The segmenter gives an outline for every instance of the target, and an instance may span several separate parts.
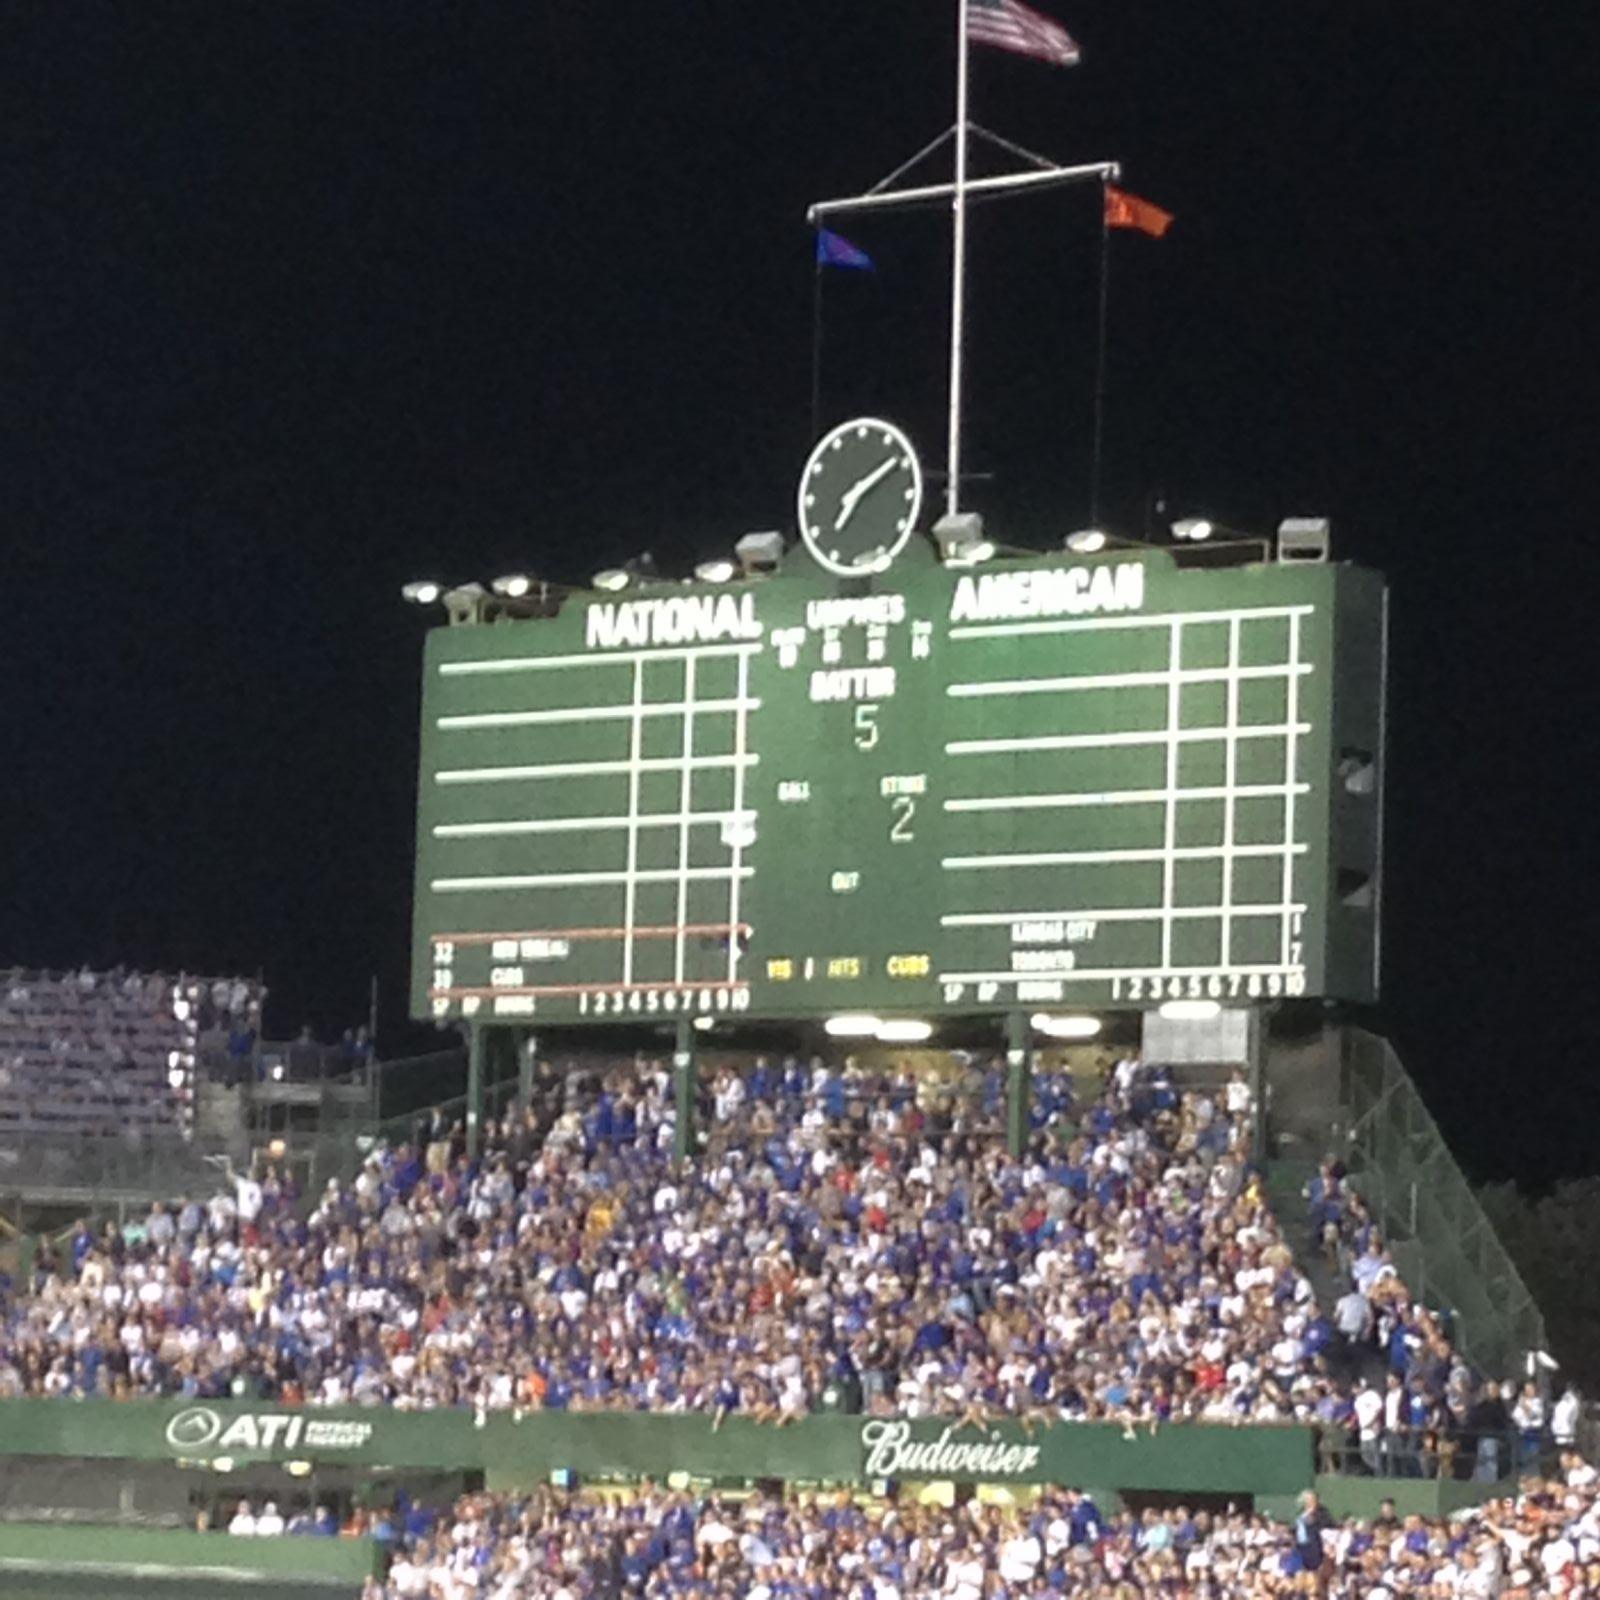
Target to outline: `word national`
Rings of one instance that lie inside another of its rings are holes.
[[[641,647],[760,639],[763,627],[755,614],[754,595],[714,594],[591,604],[586,615],[586,646],[590,648]]]

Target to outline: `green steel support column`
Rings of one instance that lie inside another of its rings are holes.
[[[1247,1034],[1249,1042],[1248,1078],[1254,1105],[1254,1118],[1252,1134],[1252,1160],[1260,1168],[1268,1157],[1266,1057],[1269,1015],[1262,1007],[1251,1007]]]
[[[524,1112],[531,1105],[533,1089],[533,1070],[538,1051],[537,1036],[530,1032],[521,1040],[518,1055],[518,1101]]]
[[[469,1025],[467,1082],[466,1091],[466,1144],[468,1157],[475,1157],[480,1149],[484,1095],[484,1061],[487,1044],[487,1030],[477,1022]]]
[[[1011,1012],[1006,1017],[1007,1061],[1006,1121],[1008,1151],[1014,1158],[1021,1155],[1028,1138],[1032,1056],[1031,1036],[1026,1015],[1020,1012]]]
[[[690,1018],[680,1018],[677,1024],[675,1048],[673,1060],[675,1101],[674,1159],[679,1162],[686,1161],[694,1149],[693,1128],[695,1100],[695,1064],[694,1031]]]

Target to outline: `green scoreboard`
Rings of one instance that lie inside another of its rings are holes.
[[[1185,997],[1239,1004],[1298,996],[1376,997],[1381,839],[1384,589],[1377,575],[1344,565],[1268,563],[1195,570],[1152,548],[942,565],[920,540],[882,571],[848,578],[793,558],[779,574],[716,585],[663,584],[570,597],[555,617],[477,622],[432,630],[425,654],[412,1006],[417,1017],[566,1023],[709,1016],[794,1018],[843,1012],[910,1016],[1150,1005]]]

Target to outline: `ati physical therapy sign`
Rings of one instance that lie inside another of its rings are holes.
[[[190,1407],[175,1414],[166,1425],[165,1438],[169,1447],[178,1455],[288,1455],[298,1449],[314,1452],[359,1450],[369,1442],[374,1428],[371,1423],[312,1418],[290,1412],[245,1412],[228,1417],[209,1407]]]

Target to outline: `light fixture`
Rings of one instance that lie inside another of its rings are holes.
[[[626,560],[620,567],[603,569],[591,579],[596,588],[608,591],[619,591],[626,588],[631,584],[655,579],[658,575],[654,556],[648,550]]]
[[[884,1020],[876,1030],[876,1036],[881,1042],[920,1043],[931,1037],[933,1029],[929,1022],[919,1019],[902,1018]]]
[[[692,1020],[692,1026],[698,1031],[710,1031],[715,1025],[715,1018],[709,1015],[696,1015]]]
[[[738,568],[734,561],[724,556],[700,562],[694,569],[695,576],[700,582],[718,584],[728,582],[737,574]]]
[[[484,605],[488,598],[488,592],[483,585],[474,581],[453,588],[445,592],[442,597],[451,625],[459,625],[480,622],[483,618]]]
[[[867,1014],[840,1014],[825,1019],[824,1030],[830,1037],[843,1038],[868,1038],[878,1036],[882,1023],[878,1017]]]
[[[439,600],[443,592],[440,584],[431,580],[416,580],[405,584],[401,589],[402,598],[409,602],[420,605],[430,605]]]
[[[1222,1007],[1217,1001],[1205,999],[1179,999],[1166,1002],[1161,1005],[1158,1014],[1166,1021],[1201,1021],[1212,1020],[1221,1014]]]
[[[520,598],[529,594],[533,581],[527,574],[515,573],[493,579],[491,586],[495,593],[508,598]]]
[[[1199,542],[1209,539],[1216,530],[1216,525],[1209,519],[1202,517],[1186,517],[1174,521],[1171,525],[1172,536],[1181,541]]]
[[[1069,534],[1065,541],[1066,550],[1078,554],[1093,554],[1104,550],[1109,542],[1107,536],[1102,530],[1090,528],[1076,531]]]
[[[998,547],[985,535],[983,516],[974,512],[945,513],[936,521],[932,530],[939,547],[942,560],[948,564],[958,566],[971,566],[993,558]]]
[[[741,536],[735,543],[735,556],[740,566],[746,574],[774,572],[782,560],[785,548],[784,535],[779,531],[755,531]]]
[[[1101,1032],[1101,1022],[1097,1017],[1086,1015],[1052,1015],[1038,1012],[1030,1018],[1030,1024],[1034,1031],[1055,1039],[1088,1039],[1096,1037]]]

